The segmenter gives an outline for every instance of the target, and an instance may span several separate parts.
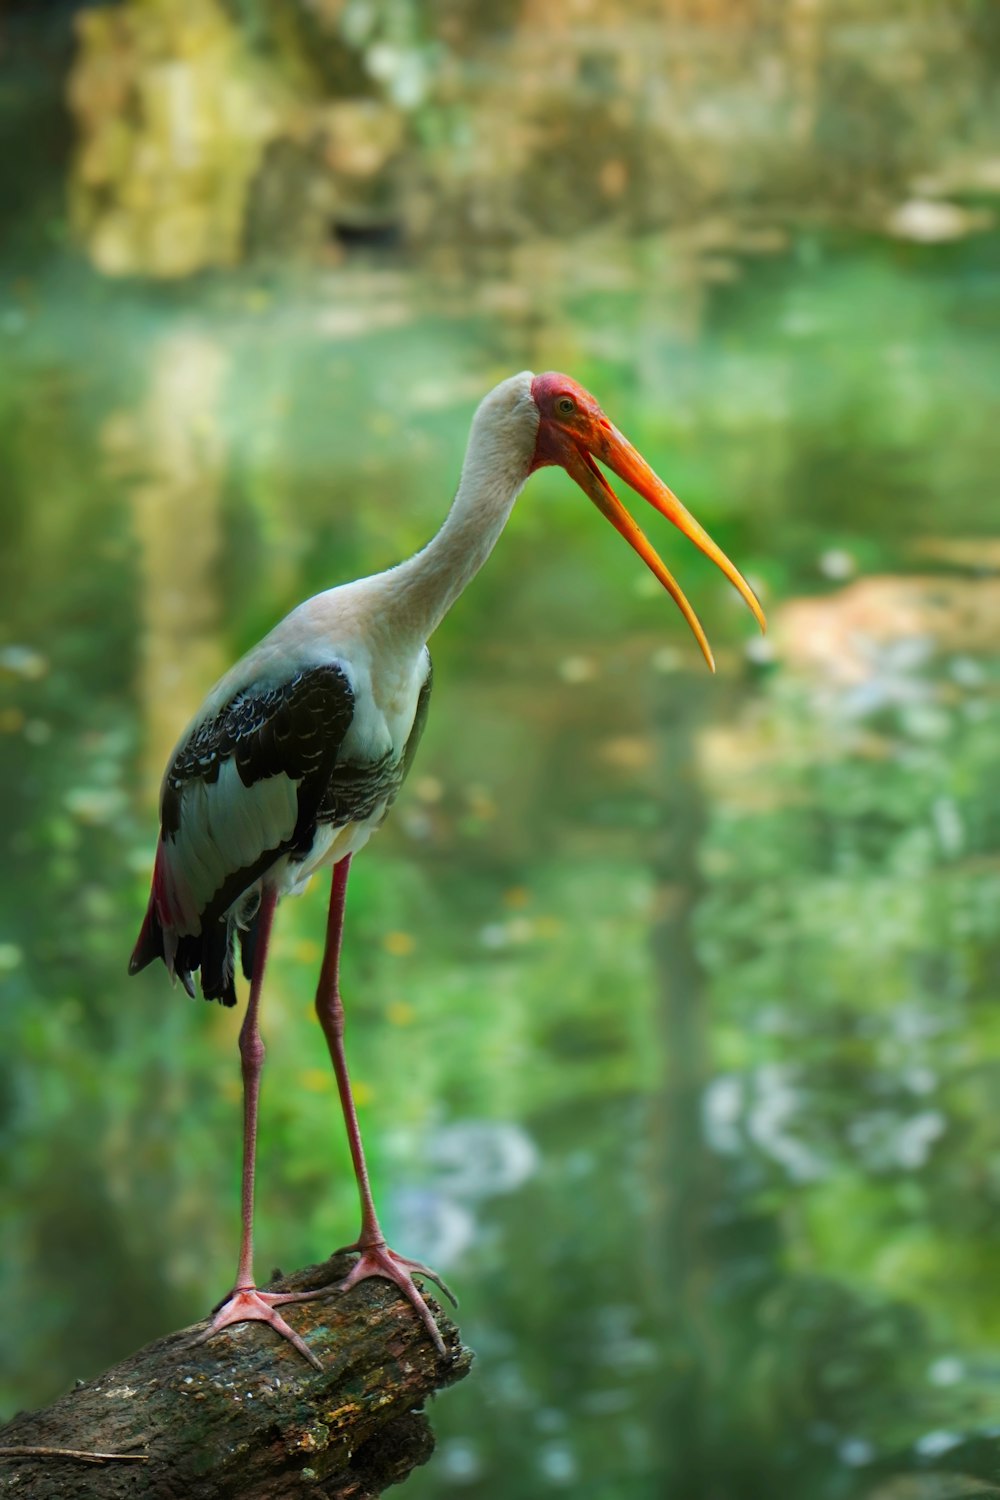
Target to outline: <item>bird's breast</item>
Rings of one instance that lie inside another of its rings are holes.
[[[377,827],[397,794],[407,769],[406,748],[413,730],[421,693],[429,673],[429,658],[424,651],[420,658],[395,661],[383,654],[373,659],[360,650],[351,662],[354,713],[318,809],[318,823],[336,826]]]
[[[391,761],[402,756],[413,726],[421,691],[429,672],[429,657],[424,649],[416,658],[410,654],[397,659],[389,652],[372,653],[359,651],[350,663],[355,701],[353,720],[344,741],[340,761],[359,766],[378,766],[388,757]]]

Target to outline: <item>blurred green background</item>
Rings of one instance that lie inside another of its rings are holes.
[[[489,0],[127,0],[127,4],[6,4],[0,17],[0,796],[0,1110],[2,1202],[0,1410],[45,1401],[147,1339],[200,1317],[231,1283],[238,1225],[239,1015],[188,1002],[159,969],[128,982],[124,970],[146,898],[159,770],[180,728],[218,673],[307,592],[386,566],[422,543],[444,516],[477,398],[513,370],[563,368],[584,382],[757,585],[773,623],[766,643],[715,570],[663,526],[649,528],[703,616],[721,665],[710,680],[677,611],[561,472],[533,478],[494,557],[435,637],[436,695],[414,777],[352,876],[345,962],[350,1051],[383,1218],[396,1247],[434,1263],[458,1288],[475,1374],[434,1406],[439,1451],[408,1494],[706,1500],[949,1500],[1000,1491],[1000,920],[1000,524],[996,488],[1000,386],[1000,12],[991,0]],[[325,1052],[311,1013],[326,890],[283,905],[266,1001],[257,1255],[261,1269],[318,1259],[356,1233],[357,1204]]]

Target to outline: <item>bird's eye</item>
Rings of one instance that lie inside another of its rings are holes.
[[[561,396],[556,403],[556,408],[559,413],[563,415],[570,415],[576,411],[576,405],[572,398],[565,396]]]

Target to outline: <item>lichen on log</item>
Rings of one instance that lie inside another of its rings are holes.
[[[33,1500],[211,1500],[298,1500],[304,1496],[340,1500],[371,1500],[429,1458],[435,1442],[422,1405],[431,1394],[467,1375],[472,1360],[455,1327],[431,1300],[450,1358],[440,1359],[409,1303],[385,1281],[368,1280],[348,1292],[290,1306],[289,1319],[321,1360],[322,1374],[312,1369],[290,1345],[261,1323],[242,1324],[199,1344],[194,1342],[201,1324],[152,1343],[40,1411],[20,1414],[0,1430],[0,1496]],[[351,1258],[341,1256],[274,1281],[271,1289],[304,1290],[331,1284],[346,1274]],[[79,1455],[145,1456],[146,1462],[87,1461]],[[73,1449],[77,1457],[54,1453]]]

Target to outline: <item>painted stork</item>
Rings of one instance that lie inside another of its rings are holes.
[[[704,631],[679,586],[598,468],[601,461],[692,540],[737,588],[764,629],[762,607],[740,573],[580,385],[561,373],[520,373],[487,394],[475,414],[457,495],[437,536],[414,557],[387,571],[330,589],[300,604],[228,672],[208,695],[170,757],[159,797],[161,824],[148,907],[129,966],[132,975],[159,957],[193,998],[195,970],[200,970],[203,997],[235,1005],[234,939],[251,989],[239,1039],[244,1095],[242,1230],[236,1282],[201,1338],[234,1323],[255,1319],[268,1323],[318,1368],[318,1360],[278,1309],[285,1304],[347,1288],[372,1275],[389,1279],[410,1300],[441,1356],[445,1344],[414,1277],[428,1278],[447,1292],[436,1273],[388,1247],[376,1214],[343,1046],[344,1018],[338,979],[346,890],[351,859],[383,821],[412,763],[425,723],[432,682],[427,640],[490,554],[528,477],[543,465],[561,465],[641,558],[679,606],[713,672],[714,662]],[[298,892],[324,866],[333,866],[332,894],[315,1006],[333,1062],[361,1203],[361,1233],[349,1248],[359,1255],[344,1281],[319,1293],[279,1295],[256,1289],[253,1272],[253,1208],[257,1113],[264,1049],[257,1018],[275,908],[283,894]]]

